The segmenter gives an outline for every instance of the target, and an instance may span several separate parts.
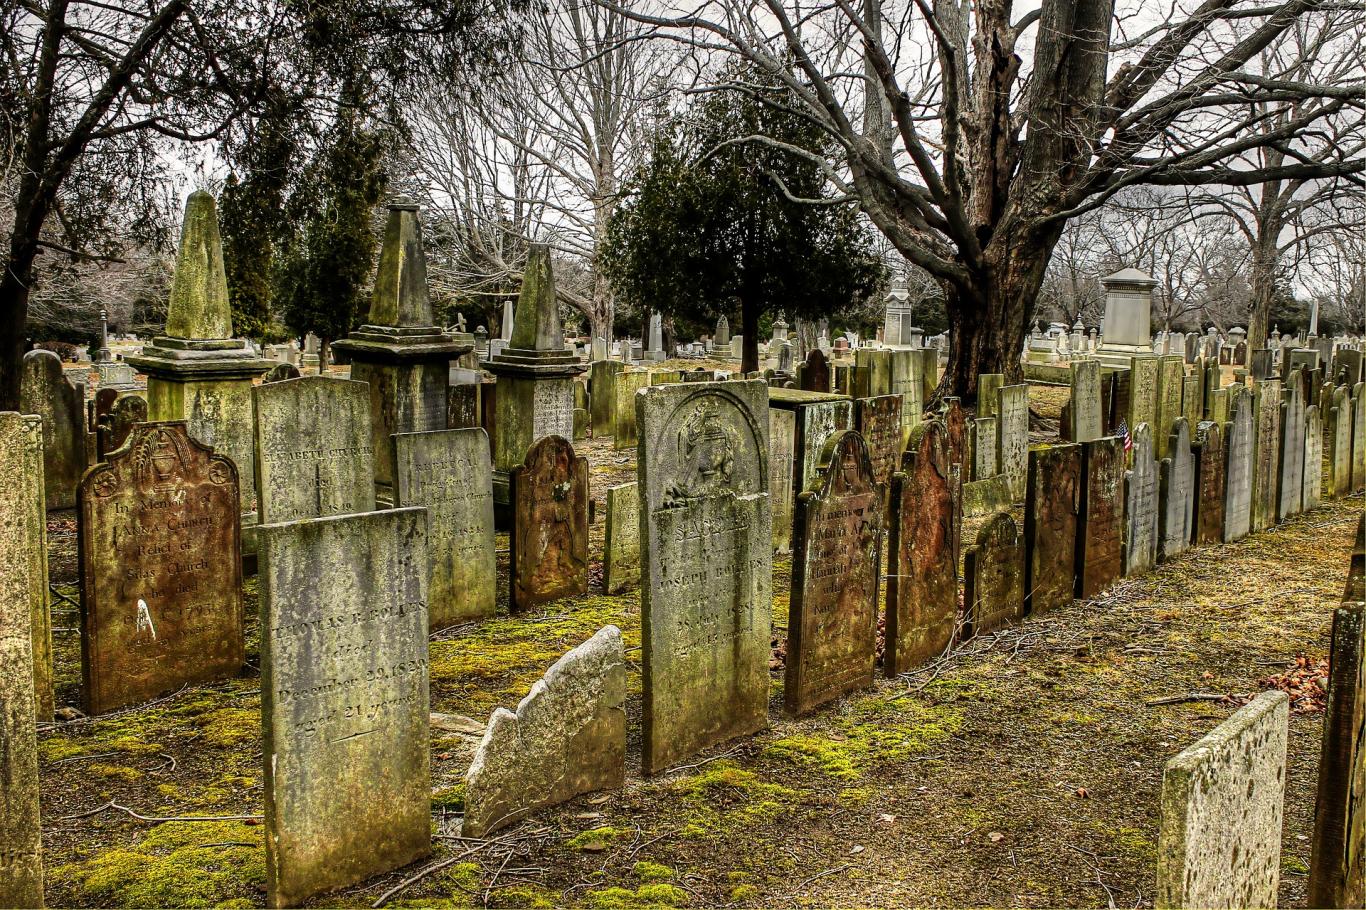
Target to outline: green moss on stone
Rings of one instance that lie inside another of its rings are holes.
[[[872,768],[926,753],[934,746],[944,742],[962,728],[963,713],[950,705],[927,706],[911,699],[888,700],[874,695],[853,704],[851,712],[839,720],[834,734],[799,733],[776,740],[767,747],[765,755],[786,759],[840,780],[858,780]]]
[[[592,852],[596,852],[607,849],[616,841],[630,835],[632,831],[606,826],[601,826],[580,833],[566,842],[566,846],[571,849]]]
[[[632,872],[639,879],[644,882],[657,881],[671,881],[675,876],[674,870],[667,866],[652,862],[640,861],[635,863]]]

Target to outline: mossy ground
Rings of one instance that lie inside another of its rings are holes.
[[[936,673],[888,682],[796,721],[781,716],[781,671],[775,671],[770,731],[722,746],[677,773],[642,781],[635,762],[624,790],[581,799],[501,832],[514,853],[477,853],[421,881],[390,902],[395,906],[606,907],[912,905],[1151,906],[1157,831],[1157,795],[1164,761],[1234,711],[1235,703],[1195,702],[1149,708],[1148,699],[1199,690],[1245,695],[1300,654],[1321,657],[1327,648],[1331,606],[1341,593],[1352,527],[1363,506],[1359,498],[1327,506],[1241,543],[1189,553],[1146,577],[1123,582],[1097,602],[1079,603],[968,645]],[[111,800],[147,816],[257,816],[262,810],[257,643],[254,621],[249,624],[249,670],[240,680],[194,689],[129,713],[49,727],[40,734],[48,903],[53,906],[250,906],[264,900],[262,828],[254,820],[142,822],[114,808],[84,815]],[[632,667],[628,703],[632,751],[639,748],[639,593],[609,598],[594,590],[527,615],[499,617],[439,633],[432,642],[432,710],[484,719],[495,705],[513,706],[553,661],[609,621],[623,628]],[[1303,902],[1321,716],[1292,718],[1282,877],[1282,903]],[[433,738],[433,821],[437,834],[454,833],[463,802],[462,776],[477,736],[436,732]],[[78,705],[79,655],[75,633],[57,634],[58,702]],[[414,868],[317,899],[317,906],[367,906]],[[631,457],[598,439],[585,446],[611,469],[594,474],[594,493],[630,477]],[[775,636],[785,634],[790,561],[775,559]],[[59,523],[52,537],[56,573],[70,571],[71,541]],[[439,837],[434,856],[451,857],[467,845]],[[595,558],[601,553],[601,518],[590,534]],[[250,580],[246,612],[255,614],[255,586]],[[62,614],[54,625],[71,628],[76,618]]]

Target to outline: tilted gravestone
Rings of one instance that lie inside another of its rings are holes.
[[[1028,486],[1025,502],[1025,531],[1027,568],[1026,587],[1026,608],[1028,613],[1039,613],[1070,604],[1073,598],[1076,563],[1076,538],[1082,486],[1081,468],[1082,464],[1081,446],[1076,443],[1032,449],[1029,453]]]
[[[604,588],[607,594],[616,594],[639,585],[641,568],[638,483],[634,481],[608,488],[606,495],[606,522],[603,567]]]
[[[240,505],[236,465],[190,436],[184,421],[136,425],[125,445],[87,473],[79,490],[83,685],[82,694],[87,714],[99,714],[151,699],[189,684],[198,684],[238,675],[245,661],[241,580]]]
[[[1151,427],[1145,423],[1135,426],[1132,433],[1131,468],[1125,475],[1124,542],[1124,575],[1135,575],[1151,570],[1157,563],[1159,520],[1159,471],[1155,456]]]
[[[148,421],[148,402],[138,394],[126,394],[114,401],[107,414],[100,419],[97,426],[97,456],[100,461],[106,460],[108,455],[123,445],[134,425]]]
[[[956,508],[952,486],[953,479],[944,426],[941,420],[930,420],[913,429],[904,462],[904,473],[894,474],[892,486],[884,660],[884,671],[889,678],[908,671],[942,654],[954,639],[957,617],[957,563],[953,545]]]
[[[768,488],[767,388],[762,380],[652,387],[636,400],[640,440],[637,459],[642,519],[643,769],[647,775],[661,772],[696,752],[727,739],[759,730],[767,725],[772,591],[772,535]]]
[[[1284,692],[1272,691],[1260,695],[1203,738],[1168,762],[1163,776],[1155,906],[1159,908],[1213,907],[1266,908],[1277,906],[1288,727],[1288,697]]]
[[[294,907],[313,895],[407,865],[430,852],[431,830],[430,807],[426,516],[420,507],[267,525],[260,528],[263,750],[268,903],[273,907]]]
[[[1195,375],[1187,375],[1183,381],[1183,393],[1182,414],[1191,426],[1195,426],[1204,416],[1203,374],[1197,369]]]
[[[429,591],[428,614],[433,630],[494,614],[497,588],[491,462],[488,436],[481,427],[397,434],[393,442],[396,507],[423,506],[428,514]]]
[[[998,469],[1006,478],[1009,485],[1012,501],[1022,501],[1026,492],[1029,443],[1029,418],[1028,385],[1020,384],[998,388],[996,405]]]
[[[1194,533],[1195,465],[1189,426],[1184,418],[1179,418],[1174,425],[1168,444],[1168,456],[1160,464],[1160,489],[1158,543],[1158,559],[1165,562],[1190,548]]]
[[[42,463],[41,456],[41,429],[33,420],[12,412],[0,412],[0,447],[7,455],[0,459],[0,571],[0,703],[5,707],[0,712],[0,907],[43,907],[39,770],[37,759],[34,636],[40,632],[35,622],[33,593],[41,581],[44,612],[46,608],[46,577],[38,578],[38,547],[45,544],[38,529],[47,516],[36,513],[43,501]]]
[[[1366,899],[1366,726],[1366,625],[1362,622],[1366,605],[1359,602],[1346,602],[1334,612],[1328,680],[1309,875],[1308,906],[1334,908],[1361,907]]]
[[[790,553],[795,497],[794,489],[796,414],[792,411],[769,407],[770,434],[769,486],[772,515],[773,546],[776,553]]]
[[[1073,361],[1070,365],[1071,372],[1070,427],[1069,439],[1073,442],[1085,442],[1100,438],[1103,432],[1101,396],[1100,365],[1096,360]]]
[[[364,383],[321,376],[300,377],[253,388],[258,506],[261,524],[372,511],[376,508],[369,394]]]
[[[1256,440],[1251,531],[1259,531],[1272,527],[1276,522],[1277,498],[1280,458],[1281,412],[1281,385],[1279,380],[1267,380],[1261,384],[1254,401],[1256,413]]]
[[[1276,517],[1279,522],[1298,513],[1303,509],[1304,450],[1305,436],[1305,402],[1303,392],[1303,381],[1299,371],[1292,371],[1282,392],[1280,455],[1280,468]]]
[[[576,455],[569,441],[559,436],[545,436],[535,442],[526,454],[525,462],[511,470],[509,491],[513,515],[510,536],[510,607],[519,610],[587,591],[588,547],[588,469],[586,457]]]
[[[85,383],[73,383],[66,378],[58,355],[46,350],[31,350],[23,356],[20,396],[20,411],[25,414],[33,414],[42,418],[44,462],[43,473],[47,509],[71,509],[76,503],[76,489],[87,466],[85,403]]]
[[[1230,402],[1228,422],[1223,425],[1225,453],[1225,493],[1223,541],[1230,542],[1244,538],[1251,530],[1255,445],[1254,398],[1250,390],[1234,388]]]
[[[866,442],[875,482],[882,487],[884,498],[888,493],[892,474],[898,469],[902,448],[902,413],[903,397],[894,395],[865,399],[859,399],[854,402],[854,420],[855,428]]]
[[[1082,444],[1082,481],[1077,523],[1075,594],[1080,599],[1092,599],[1105,590],[1123,574],[1123,549],[1124,504],[1123,489],[1125,453],[1122,440],[1117,437],[1104,437]]]
[[[626,739],[626,668],[620,630],[610,624],[558,660],[513,711],[496,708],[465,777],[465,810],[461,836],[483,838],[541,808],[561,804],[581,794],[621,786],[625,779]]]
[[[1311,405],[1305,409],[1305,424],[1306,428],[1303,487],[1303,509],[1307,511],[1321,506],[1323,483],[1323,426],[1318,405]]]
[[[865,439],[855,431],[841,431],[828,441],[819,482],[799,496],[795,512],[792,583],[789,612],[784,698],[788,713],[801,715],[845,693],[872,685],[875,665],[883,500],[882,490],[874,475]]]
[[[966,549],[964,556],[964,603],[967,613],[965,636],[984,634],[1022,619],[1024,613],[1025,550],[1015,522],[1008,513],[997,512],[979,530],[974,544]]]
[[[1194,543],[1199,546],[1217,544],[1223,540],[1225,492],[1225,466],[1222,435],[1219,427],[1214,421],[1202,421],[1197,428],[1193,446],[1195,462],[1195,480]]]

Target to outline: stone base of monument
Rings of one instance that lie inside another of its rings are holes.
[[[1153,352],[1152,346],[1117,344],[1102,343],[1099,349],[1092,356],[1101,362],[1103,366],[1129,368],[1131,358],[1138,356],[1151,356]]]

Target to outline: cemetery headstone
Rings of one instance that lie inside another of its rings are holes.
[[[614,378],[613,393],[616,397],[613,426],[614,448],[620,449],[634,447],[637,441],[637,431],[634,406],[634,397],[637,391],[651,384],[649,372],[629,370],[617,373]]]
[[[1082,479],[1080,503],[1077,520],[1076,553],[1076,596],[1082,599],[1092,599],[1105,590],[1122,575],[1124,562],[1123,532],[1124,524],[1124,505],[1123,488],[1125,455],[1123,441],[1117,437],[1103,437],[1083,444],[1082,449]]]
[[[105,416],[101,418],[97,428],[97,460],[104,461],[110,453],[123,446],[134,425],[148,421],[148,407],[146,399],[136,394],[125,394],[116,399]]]
[[[1022,619],[1024,615],[1025,548],[1015,522],[1008,513],[997,512],[978,530],[975,543],[966,549],[964,556],[964,603],[967,614],[965,636],[982,635]]]
[[[1230,402],[1228,422],[1223,425],[1226,462],[1225,469],[1224,542],[1231,542],[1245,537],[1251,529],[1253,486],[1255,463],[1256,424],[1253,410],[1254,402],[1252,393],[1248,390],[1235,388]]]
[[[1366,602],[1366,516],[1362,516],[1359,520],[1356,533],[1356,540],[1352,553],[1344,596],[1344,601],[1351,602]]]
[[[1027,613],[1039,613],[1070,604],[1073,598],[1076,563],[1076,541],[1082,482],[1082,446],[1072,443],[1029,450],[1027,493],[1025,499],[1025,538],[1027,569],[1025,595]]]
[[[1127,424],[1131,429],[1145,422],[1151,426],[1157,425],[1159,418],[1159,391],[1161,362],[1157,356],[1135,356],[1130,361]]]
[[[430,852],[431,826],[430,807],[426,515],[419,507],[263,525],[259,530],[262,662],[261,666],[267,898],[271,907],[295,907],[313,895],[407,865]]]
[[[1199,545],[1210,545],[1220,543],[1223,538],[1225,494],[1225,465],[1222,434],[1218,425],[1212,421],[1200,421],[1192,444],[1195,461],[1195,483],[1194,544]]]
[[[1009,486],[1012,500],[1022,502],[1026,491],[1029,441],[1029,419],[1028,386],[1023,384],[1002,387],[998,390],[996,406],[998,469],[1005,477]]]
[[[1069,438],[1073,442],[1087,442],[1100,438],[1103,430],[1101,399],[1100,363],[1094,360],[1071,362],[1071,391],[1070,408],[1071,422]]]
[[[807,355],[805,361],[799,369],[799,386],[802,390],[829,393],[833,391],[831,368],[825,353],[819,348],[813,348]]]
[[[892,476],[898,468],[902,449],[902,412],[903,397],[895,395],[888,395],[869,399],[859,399],[854,402],[854,426],[866,442],[875,482],[881,487],[885,498]]]
[[[1322,499],[1323,479],[1323,430],[1319,405],[1310,405],[1305,412],[1305,423],[1306,427],[1303,486],[1303,509],[1306,511],[1320,507]]]
[[[519,611],[566,596],[587,592],[588,546],[588,469],[586,457],[576,455],[569,441],[559,436],[546,436],[537,441],[527,453],[525,463],[514,468],[509,479],[513,518],[510,536],[510,607]]]
[[[1183,382],[1183,398],[1182,413],[1191,427],[1196,425],[1205,417],[1202,374],[1197,370],[1195,375],[1187,376]]]
[[[971,464],[970,468],[971,480],[983,480],[996,475],[998,459],[997,452],[997,418],[993,417],[982,418],[974,418],[971,424],[970,436]]]
[[[797,498],[793,542],[793,572],[789,613],[784,695],[787,712],[798,716],[846,693],[872,685],[875,664],[883,501],[883,492],[874,475],[866,443],[857,431],[840,431],[828,441],[822,460],[825,466],[817,483]]]
[[[1338,387],[1332,394],[1330,407],[1327,413],[1325,436],[1328,452],[1328,494],[1335,498],[1342,498],[1351,492],[1352,442],[1352,411],[1350,397],[1346,387]]]
[[[1124,574],[1133,575],[1148,571],[1156,565],[1158,552],[1159,512],[1159,470],[1155,455],[1151,427],[1145,423],[1135,427],[1132,434],[1132,467],[1125,475],[1124,540]]]
[[[43,475],[47,509],[71,509],[76,503],[76,489],[86,468],[85,413],[85,383],[73,383],[65,377],[59,356],[50,351],[38,349],[27,352],[23,357],[20,393],[20,411],[25,414],[33,414],[42,418],[44,457]]]
[[[796,432],[796,415],[794,411],[769,407],[770,445],[769,472],[769,489],[772,517],[773,546],[776,553],[790,553],[795,498],[794,479]]]
[[[1158,544],[1158,559],[1165,561],[1185,551],[1191,544],[1194,533],[1195,468],[1189,426],[1184,418],[1179,418],[1173,427],[1168,446],[1168,456],[1160,465],[1160,490]]]
[[[298,378],[302,375],[297,366],[287,362],[278,362],[261,376],[262,383],[268,383]]]
[[[614,360],[596,359],[590,365],[588,382],[589,408],[592,420],[592,436],[610,436],[613,431],[616,404],[615,387],[615,377],[626,368],[623,363]]]
[[[978,379],[978,398],[977,417],[982,419],[997,416],[998,392],[1005,384],[1004,374],[994,373],[992,374],[979,374]]]
[[[1353,419],[1352,442],[1352,458],[1351,485],[1354,492],[1366,490],[1366,382],[1359,382],[1353,387],[1352,398]]]
[[[394,441],[396,507],[426,507],[428,518],[427,534],[429,562],[428,615],[432,631],[495,613],[497,581],[494,536],[494,507],[492,495],[492,472],[488,437],[481,427],[398,434]]]
[[[663,771],[692,754],[727,739],[762,729],[767,723],[771,619],[772,533],[768,487],[767,386],[759,380],[653,386],[635,400],[640,438],[637,462],[641,497],[643,685],[643,768],[646,775]]]
[[[608,488],[606,494],[607,511],[604,550],[603,573],[606,594],[615,594],[639,585],[641,568],[638,483],[634,481]]]
[[[1282,391],[1280,457],[1281,457],[1276,516],[1279,522],[1302,511],[1303,505],[1304,450],[1305,436],[1305,405],[1302,376],[1298,371],[1292,371]]]
[[[1262,383],[1255,396],[1257,426],[1256,431],[1255,466],[1253,480],[1253,503],[1251,531],[1265,530],[1276,523],[1277,498],[1280,458],[1281,382],[1273,379]]]
[[[239,500],[236,465],[189,435],[184,421],[137,425],[124,446],[87,474],[79,489],[83,683],[82,696],[87,714],[99,714],[148,700],[181,687],[236,676],[244,662]]]
[[[1167,447],[1174,422],[1182,415],[1182,400],[1184,376],[1184,362],[1181,356],[1161,356],[1159,365],[1158,388],[1157,421],[1153,426],[1155,455],[1159,460],[1168,456]]]

